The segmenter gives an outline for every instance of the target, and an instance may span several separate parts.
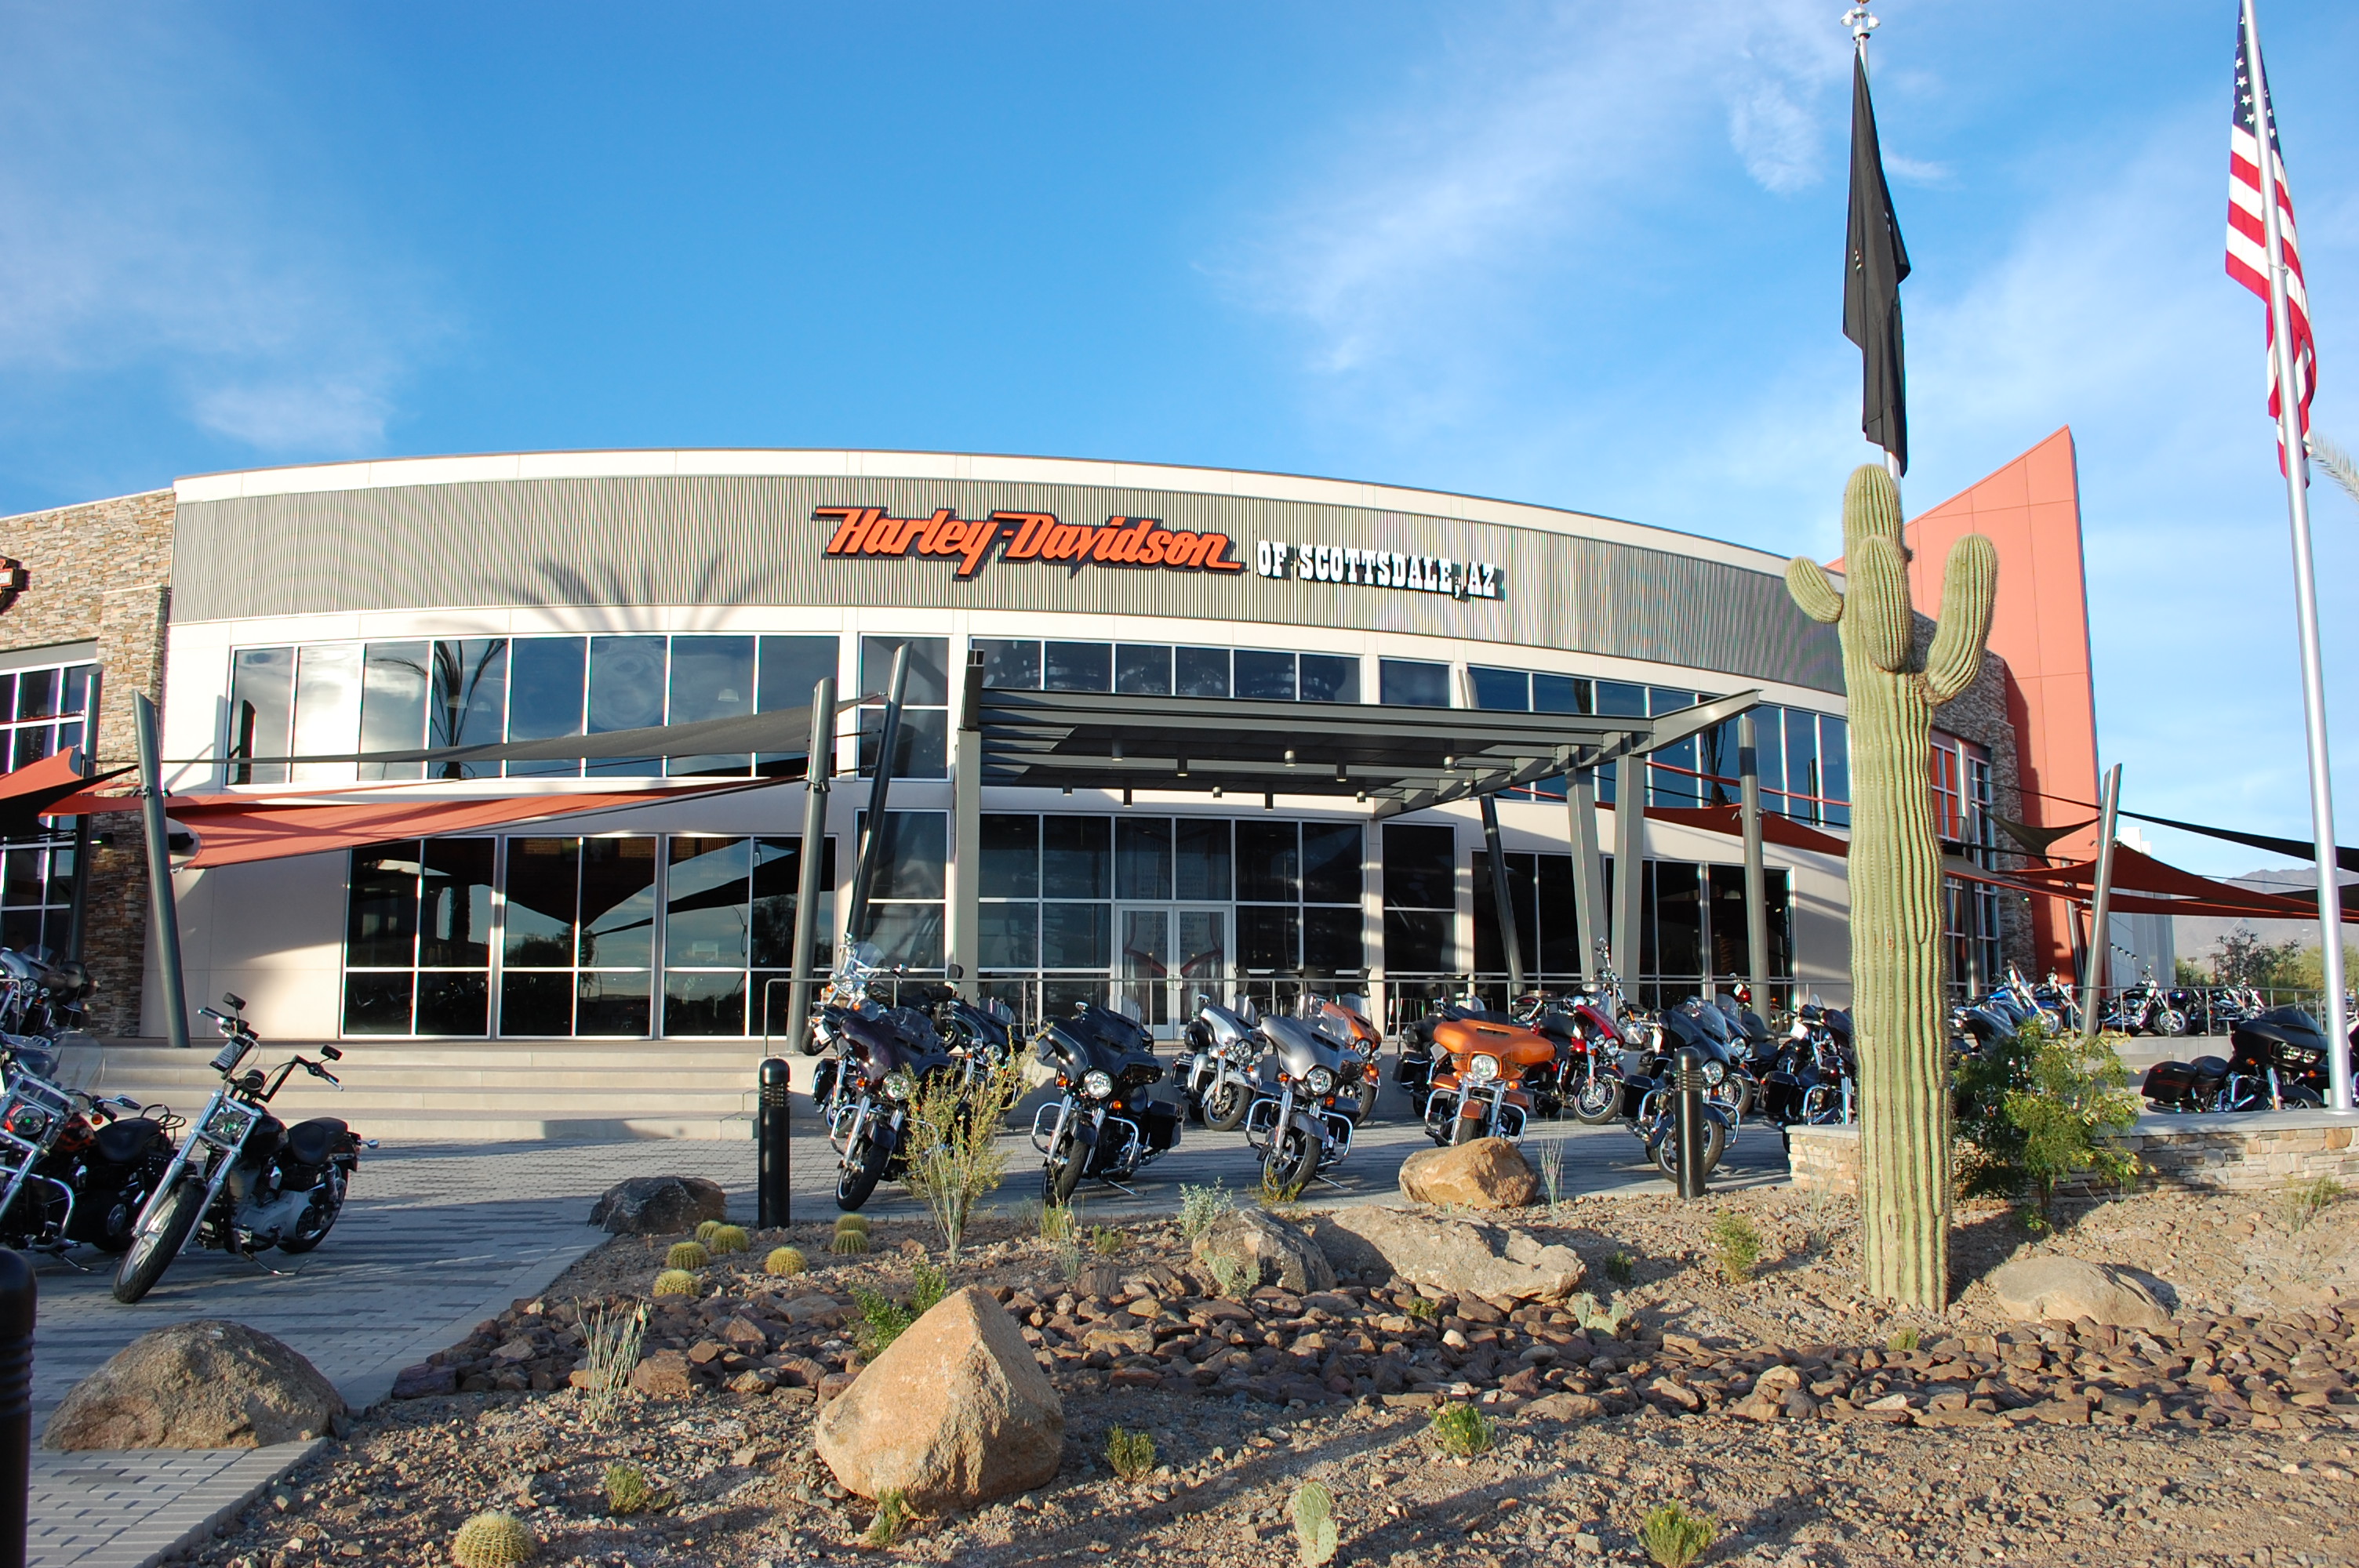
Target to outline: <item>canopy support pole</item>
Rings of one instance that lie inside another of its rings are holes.
[[[981,713],[985,654],[977,648],[971,651],[961,697],[962,704],[951,760],[953,813],[947,962],[949,977],[960,994],[970,1001],[979,1000],[980,841],[981,786],[984,755]]]
[[[1505,955],[1509,985],[1509,1006],[1526,993],[1526,977],[1520,951],[1519,935],[1508,871],[1504,856],[1495,794],[1486,792],[1480,796],[1480,810],[1486,848],[1497,926]]]
[[[819,929],[817,911],[821,887],[826,836],[826,812],[835,751],[835,677],[832,675],[821,677],[814,687],[807,766],[803,834],[799,850],[798,892],[791,957],[789,1006],[785,1034],[798,1051],[806,1044],[812,994],[812,951]],[[767,994],[762,1003],[767,1025]]]
[[[1741,827],[1742,830],[1748,970],[1755,1007],[1767,1014],[1769,1010],[1769,971],[1767,918],[1756,716],[1749,710],[1738,719]]]
[[[847,946],[864,937],[877,867],[882,860],[892,773],[907,685],[909,644],[905,639],[896,649],[881,729],[865,827],[862,838],[862,851],[850,897],[845,930]]]
[[[1573,858],[1576,933],[1580,975],[1586,979],[1598,979],[1603,933],[1604,893],[1603,862],[1598,836],[1595,770],[1583,767],[1568,773],[1567,802],[1571,845]]]
[[[133,704],[141,785],[140,790],[150,895],[150,918],[154,945],[158,958],[166,1036],[173,1048],[187,1049],[190,1044],[180,942],[170,865],[156,708],[146,693],[133,693]]]
[[[2083,1039],[2093,1042],[2098,1034],[2102,999],[2111,954],[2109,920],[2115,831],[2122,764],[2117,762],[2106,773],[2102,798],[2099,848],[2093,896],[2092,918],[2082,993]]]
[[[1637,987],[1637,968],[1641,960],[1640,927],[1644,882],[1644,836],[1646,763],[1642,755],[1626,754],[1616,760],[1614,913],[1611,939],[1613,966],[1635,1004]]]

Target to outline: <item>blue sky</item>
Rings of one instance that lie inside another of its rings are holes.
[[[1327,5],[0,6],[0,513],[153,487],[186,472],[351,456],[601,446],[862,446],[1048,452],[1334,474],[1554,503],[1823,556],[1857,440],[1857,358],[1839,334],[1847,54],[1835,0]],[[2221,271],[2233,0],[1888,0],[1874,54],[1880,120],[1908,243],[1913,510],[1934,503],[2068,422],[2080,438],[2103,752],[2125,764],[2130,806],[2308,836],[2284,507],[2265,415],[2260,311]],[[2359,447],[2359,8],[2317,0],[2266,0],[2263,19],[2321,344],[2318,427]],[[2359,837],[2359,633],[2350,630],[2359,510],[2322,482],[2314,496],[2346,843]],[[2214,871],[2249,869],[2251,852],[2158,834],[2165,853]]]

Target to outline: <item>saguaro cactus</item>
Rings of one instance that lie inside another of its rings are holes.
[[[1981,535],[1961,537],[1947,559],[1940,622],[1920,663],[1917,654],[1897,486],[1883,468],[1863,465],[1847,483],[1843,512],[1847,592],[1838,592],[1817,563],[1799,557],[1787,568],[1788,593],[1814,621],[1839,624],[1851,732],[1852,841],[1849,860],[1854,1028],[1861,1076],[1861,1170],[1863,1284],[1871,1293],[1935,1311],[1946,1306],[1951,1173],[1948,1065],[1943,1026],[1940,858],[1931,807],[1930,740],[1932,712],[1967,689],[1979,672],[1993,614],[1997,565],[1995,546]]]

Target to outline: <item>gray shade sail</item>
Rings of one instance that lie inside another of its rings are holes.
[[[1738,715],[1761,700],[1755,690],[1651,718],[981,689],[971,686],[968,703],[983,736],[983,783],[1001,786],[1264,793],[1371,799],[1385,816],[1498,792],[1670,744]]]
[[[811,730],[810,706],[722,719],[554,738],[451,747],[229,759],[261,763],[360,762],[364,763],[478,762],[638,759],[663,759],[733,753],[760,753],[795,757],[807,756]],[[858,707],[855,701],[839,703],[838,712]]]

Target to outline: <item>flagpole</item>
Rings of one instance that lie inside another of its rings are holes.
[[[2318,889],[2329,1080],[2329,1105],[2340,1112],[2354,1109],[2343,957],[2341,898],[2313,558],[2307,496],[2307,451],[2303,441],[2278,205],[2273,108],[2267,90],[2255,0],[2242,0],[2255,84],[2255,134],[2268,273],[2272,360],[2277,394],[2278,434],[2288,490]]]
[[[1868,71],[1868,36],[1881,24],[1865,5],[1855,5],[1843,15],[1843,24],[1851,30],[1860,68],[1864,75]],[[1897,456],[1888,449],[1883,450],[1884,463],[1897,490],[1903,476]],[[1905,520],[1903,541],[1905,549]]]

